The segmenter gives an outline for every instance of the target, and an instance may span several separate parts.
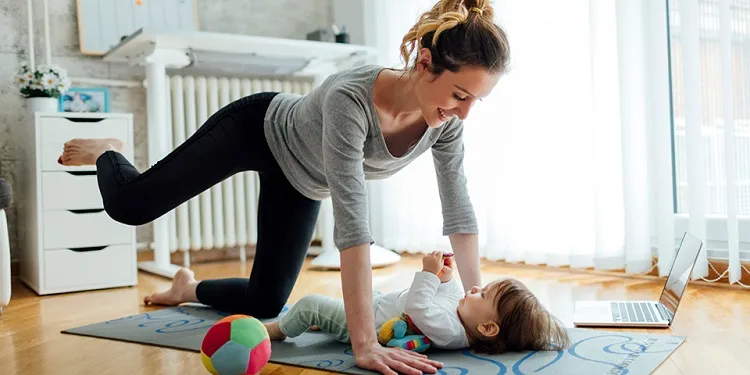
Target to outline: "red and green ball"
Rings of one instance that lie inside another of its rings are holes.
[[[255,318],[244,315],[231,315],[220,320],[211,327],[204,337],[201,348],[202,361],[207,370],[215,375],[253,375],[259,373],[268,361],[271,354],[271,344],[268,332],[262,322]]]

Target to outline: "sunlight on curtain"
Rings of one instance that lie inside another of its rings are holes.
[[[649,163],[649,155],[669,147],[667,105],[662,108],[659,126],[667,126],[667,137],[651,138],[654,121],[647,92],[651,91],[647,35],[641,2],[570,0],[544,0],[530,1],[494,0],[498,23],[508,32],[511,49],[511,71],[501,79],[493,94],[476,104],[465,123],[466,171],[471,195],[480,225],[481,256],[494,260],[604,269],[624,268],[629,272],[645,272],[652,268],[652,246],[671,257],[674,247],[674,228],[652,224],[671,219],[671,205],[654,206],[651,186],[671,172],[671,163]],[[382,246],[402,251],[421,252],[450,248],[448,239],[441,235],[442,219],[431,154],[427,154],[391,179],[373,183],[373,231]],[[397,16],[399,21],[389,20],[378,29],[387,35],[379,46],[392,66],[399,66],[395,59],[402,36],[414,22],[420,11],[432,6],[432,1],[407,1],[385,13]]]
[[[597,248],[600,255],[616,260],[620,254],[623,234],[622,177],[617,99],[616,44],[614,9],[599,8],[593,23],[589,22],[588,1],[569,1],[525,2],[503,1],[497,4],[498,23],[508,31],[512,53],[512,70],[498,85],[492,96],[477,104],[466,123],[467,170],[483,223],[483,253],[487,258],[557,265],[593,266],[593,255]],[[596,39],[592,39],[592,27],[597,27]]]
[[[527,263],[605,269],[625,268],[631,272],[643,272],[652,268],[648,219],[648,172],[644,99],[635,93],[644,91],[645,80],[637,49],[641,48],[637,19],[617,17],[616,1],[571,0],[567,1],[496,1],[498,23],[508,31],[512,52],[512,68],[491,97],[479,104],[466,122],[467,170],[484,223],[483,255],[488,258]],[[618,35],[617,24],[630,26],[628,35]]]

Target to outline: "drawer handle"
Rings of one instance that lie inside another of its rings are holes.
[[[86,118],[68,117],[64,117],[68,120],[74,122],[98,122],[104,120],[104,118]]]
[[[65,171],[68,173],[77,176],[96,175],[96,170],[92,170],[94,171]]]
[[[102,212],[105,210],[102,208],[98,209],[81,209],[67,210],[70,212],[76,214],[82,214],[97,213]]]
[[[69,250],[76,252],[86,252],[99,251],[104,249],[108,247],[108,246],[104,245],[106,246],[87,247],[69,248]]]

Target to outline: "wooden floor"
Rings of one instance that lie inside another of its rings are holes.
[[[62,334],[61,330],[156,309],[142,305],[144,295],[168,286],[169,280],[142,273],[138,287],[39,297],[21,284],[14,284],[12,301],[0,318],[0,374],[46,375],[73,374],[208,374],[196,353],[128,343]],[[717,372],[735,374],[749,373],[747,349],[750,345],[750,291],[698,285],[690,285],[671,330],[649,330],[653,333],[684,335],[688,339],[656,370],[655,374],[707,374]],[[664,281],[637,280],[612,276],[601,276],[488,264],[484,264],[483,277],[486,282],[498,276],[514,276],[525,282],[566,325],[572,325],[573,300],[595,298],[656,299]],[[311,270],[308,262],[291,297],[290,303],[309,293],[321,293],[340,297],[339,272]],[[385,292],[399,289],[410,282],[414,271],[419,270],[419,258],[409,256],[399,265],[374,271],[373,286]],[[247,276],[252,265],[231,262],[198,265],[194,268],[197,278]],[[327,374],[323,372],[269,364],[262,373],[276,375]]]

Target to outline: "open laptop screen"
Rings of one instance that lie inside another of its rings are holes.
[[[666,281],[664,289],[660,298],[660,302],[674,315],[688,283],[698,255],[702,247],[702,241],[689,233],[685,233],[680,246],[678,250],[669,275]]]

